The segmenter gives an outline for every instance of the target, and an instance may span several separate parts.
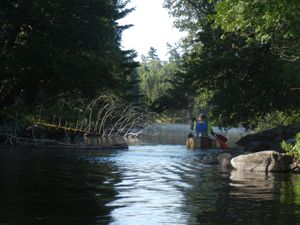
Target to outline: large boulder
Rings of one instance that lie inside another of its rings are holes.
[[[236,143],[239,146],[244,147],[245,151],[250,152],[256,152],[265,150],[269,149],[273,149],[279,152],[283,152],[281,148],[281,142],[284,140],[292,139],[294,138],[296,134],[300,132],[300,125],[294,125],[290,126],[286,126],[278,127],[247,135],[238,140]]]
[[[251,154],[241,155],[232,159],[231,162],[232,167],[237,170],[256,172],[279,172],[288,171],[290,170],[290,166],[293,162],[293,158],[290,156],[271,150],[267,151],[265,151],[253,153]]]
[[[272,142],[262,141],[252,141],[254,142],[250,142],[246,147],[245,145],[244,151],[247,152],[256,152],[263,151],[267,149],[272,149],[273,145],[273,143]]]

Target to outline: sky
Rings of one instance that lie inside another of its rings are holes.
[[[154,47],[157,51],[158,55],[161,60],[167,60],[167,49],[166,44],[168,43],[174,46],[184,34],[180,32],[175,28],[173,26],[173,19],[168,14],[168,10],[163,7],[163,0],[131,0],[131,4],[128,4],[128,8],[135,7],[135,11],[132,12],[124,18],[118,21],[121,25],[126,24],[133,24],[134,26],[124,31],[122,37],[122,47],[125,49],[133,49],[137,51],[138,55],[138,61],[142,55],[146,55],[150,47]]]

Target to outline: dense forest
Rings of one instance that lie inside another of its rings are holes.
[[[300,58],[299,45],[300,41],[299,22],[300,5],[299,1],[261,1],[257,0],[249,2],[245,0],[229,1],[191,0],[187,1],[179,0],[165,0],[165,5],[176,20],[174,25],[181,30],[187,31],[188,35],[182,43],[183,50],[180,72],[176,74],[176,80],[184,90],[191,90],[196,109],[208,108],[211,119],[224,126],[231,126],[240,124],[247,126],[251,124],[255,125],[262,121],[268,121],[276,125],[299,121],[300,91]]]
[[[44,1],[36,0],[32,1],[20,0],[3,0],[0,4],[0,35],[1,39],[0,64],[0,108],[1,124],[10,127],[12,123],[18,127],[36,122],[39,118],[46,122],[61,123],[75,123],[91,101],[104,92],[108,91],[130,102],[134,100],[135,73],[138,63],[133,59],[137,54],[133,51],[128,51],[120,49],[122,31],[130,26],[119,26],[117,21],[127,15],[133,9],[126,9],[127,1],[111,0],[63,1],[57,0]]]
[[[141,94],[140,100],[147,108],[158,113],[162,119],[166,119],[168,121],[173,121],[177,116],[179,121],[183,121],[186,114],[189,114],[189,108],[187,104],[187,92],[177,87],[176,76],[180,69],[181,58],[177,48],[167,44],[168,50],[169,48],[168,55],[169,56],[167,61],[161,61],[157,54],[157,50],[153,47],[150,47],[147,55],[142,57],[142,61],[138,70],[140,96]],[[180,114],[181,109],[184,113],[184,115]],[[163,117],[170,117],[169,119]]]
[[[2,0],[0,4],[0,123],[2,127],[18,127],[27,126],[41,120],[45,122],[75,125],[85,115],[87,108],[100,94],[111,95],[118,99],[140,109],[173,116],[181,110],[185,110],[190,117],[202,111],[208,112],[210,121],[220,126],[256,125],[263,121],[278,125],[300,121],[300,111],[300,33],[299,29],[300,7],[299,1],[253,1],[239,0],[235,1],[191,0],[164,0],[164,6],[175,19],[175,26],[188,34],[176,47],[169,45],[169,59],[165,61],[160,60],[154,47],[149,48],[148,55],[142,57],[141,63],[136,61],[137,53],[133,50],[125,50],[121,49],[122,32],[132,25],[120,26],[117,21],[134,10],[127,7],[128,1],[112,0],[61,1],[57,0],[42,1]],[[98,106],[107,107],[105,103]],[[123,112],[118,110],[120,117]]]

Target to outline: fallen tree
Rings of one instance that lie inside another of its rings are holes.
[[[49,143],[44,140],[54,140],[58,142],[69,143],[83,143],[85,137],[102,137],[107,138],[120,137],[139,136],[147,126],[153,122],[155,118],[156,114],[147,111],[140,107],[129,103],[107,91],[93,100],[86,106],[81,109],[82,113],[79,113],[76,121],[66,121],[62,118],[59,118],[59,122],[49,121],[40,114],[38,119],[30,127],[23,127],[14,121],[11,121],[0,127],[0,143],[12,145],[26,145],[30,144],[37,145],[43,143]],[[63,126],[61,121],[65,121]]]

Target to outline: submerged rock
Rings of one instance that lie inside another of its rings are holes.
[[[227,153],[222,153],[220,154],[219,154],[217,158],[219,162],[219,164],[223,167],[231,167],[231,160],[233,157],[231,154]]]
[[[232,159],[231,162],[232,167],[237,170],[247,171],[258,172],[279,172],[288,171],[292,168],[289,166],[293,163],[293,159],[292,157],[285,154],[282,154],[272,150],[268,150],[270,151],[264,151],[250,154],[242,155],[239,156]]]
[[[219,164],[218,157],[216,152],[212,153],[199,155],[201,156],[199,158],[201,163],[205,165],[217,165]]]

